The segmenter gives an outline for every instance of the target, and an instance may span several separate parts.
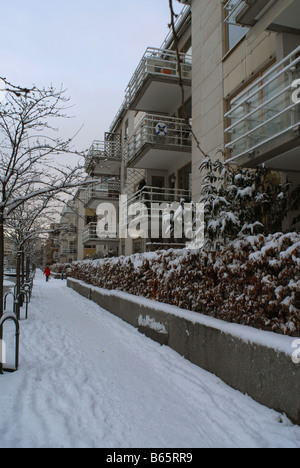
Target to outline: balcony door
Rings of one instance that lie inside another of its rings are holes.
[[[165,184],[165,178],[161,176],[152,176],[152,183],[153,197],[153,201],[162,201],[163,197],[164,188]]]
[[[191,175],[192,167],[190,162],[189,164],[185,166],[178,171],[178,189],[182,190],[191,191]]]

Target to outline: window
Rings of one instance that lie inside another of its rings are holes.
[[[239,13],[244,5],[244,3],[239,0],[229,0],[225,6],[225,23],[226,45],[226,53],[232,49],[246,33],[249,28],[244,27],[240,25],[236,22],[236,18]]]
[[[183,106],[180,107],[178,111],[178,117],[181,118],[189,118],[189,120],[192,116],[192,98],[189,98],[185,103],[185,115],[184,117]]]
[[[127,140],[128,140],[129,130],[129,122],[128,118],[125,122],[124,133],[124,139]]]
[[[134,241],[133,242],[133,253],[135,254],[142,253],[142,244],[141,240],[136,240]]]
[[[192,54],[192,37],[190,37],[186,43],[184,45],[180,51],[181,52],[191,56]],[[188,57],[186,57],[186,63],[190,63],[190,58]]]
[[[187,190],[190,191],[191,189],[191,171],[192,169],[191,164],[189,164],[187,165],[178,171],[178,188],[183,190]]]

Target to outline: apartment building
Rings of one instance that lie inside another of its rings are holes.
[[[193,131],[204,152],[212,158],[223,158],[230,164],[251,168],[263,164],[275,171],[277,177],[284,183],[287,179],[293,187],[300,183],[300,105],[292,100],[293,85],[300,76],[300,0],[181,0],[184,5],[175,25],[181,62],[181,77],[178,70],[178,61],[173,34],[171,29],[160,47],[153,45],[148,47],[128,83],[123,102],[103,140],[93,142],[86,160],[86,171],[91,181],[89,188],[80,189],[81,211],[77,242],[79,258],[98,252],[107,255],[109,251],[126,255],[153,249],[183,246],[183,239],[165,238],[160,234],[153,235],[149,225],[144,236],[127,235],[135,205],[140,202],[149,210],[152,203],[166,204],[199,201],[203,176],[198,168],[204,157],[191,134],[186,118],[191,118]],[[116,226],[116,235],[100,239],[97,232],[98,206],[107,202],[115,207],[116,219],[121,221]],[[119,203],[119,195],[126,196],[126,207]]]
[[[187,202],[191,201],[192,145],[190,132],[183,115],[182,95],[180,86],[176,52],[174,46],[173,36],[170,31],[161,47],[148,47],[142,57],[127,86],[124,100],[111,126],[110,131],[119,134],[122,148],[121,193],[127,196],[125,212],[130,213],[135,204],[142,203],[149,211],[151,203],[162,204]],[[149,224],[142,236],[127,235],[126,230],[132,218],[124,219],[121,212],[121,226],[120,253],[125,255],[165,247],[182,247],[184,242],[171,236],[164,238],[160,229],[154,235]],[[182,78],[185,94],[185,108],[187,117],[191,117],[192,69],[191,42],[191,10],[186,5],[176,21],[182,65]],[[157,212],[158,218],[162,214]]]
[[[117,220],[119,217],[119,197],[121,194],[121,167],[122,163],[121,136],[116,132],[106,132],[103,140],[94,141],[91,146],[86,161],[85,168],[89,178],[90,182],[87,188],[81,190],[81,199],[84,212],[84,225],[82,231],[83,258],[97,254],[105,256],[119,254],[119,243],[118,226],[117,224],[114,233],[100,238],[97,231],[97,223],[101,218],[105,216],[105,206],[109,205],[114,207]],[[100,204],[104,207],[102,215],[96,210]]]

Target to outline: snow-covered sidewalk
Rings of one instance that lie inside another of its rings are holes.
[[[21,321],[20,354],[20,368],[17,373],[0,375],[0,447],[52,448],[56,447],[155,448],[234,447],[300,447],[300,427],[294,426],[283,416],[258,404],[248,397],[230,388],[217,378],[192,364],[167,347],[163,347],[142,335],[135,329],[67,288],[65,281],[53,280],[47,283],[38,271],[29,312],[29,321]]]

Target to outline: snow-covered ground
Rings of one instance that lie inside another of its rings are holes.
[[[64,281],[52,280],[47,284],[39,271],[35,281],[33,297],[30,305],[29,320],[21,322],[20,368],[17,373],[0,375],[0,447],[21,448],[59,447],[148,448],[241,447],[291,447],[300,448],[300,427],[294,426],[283,416],[258,404],[251,399],[225,385],[221,380],[192,364],[167,347],[163,347],[140,334],[134,328],[68,289]],[[10,333],[7,328],[7,346],[10,340]],[[12,352],[8,349],[8,358],[12,360]]]

